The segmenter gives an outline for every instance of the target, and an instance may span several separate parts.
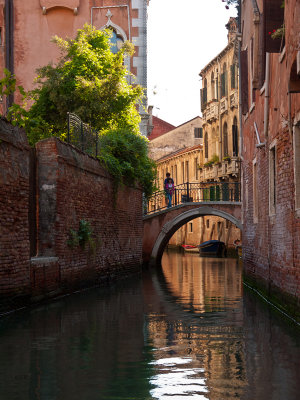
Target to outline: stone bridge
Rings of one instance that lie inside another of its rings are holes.
[[[241,217],[241,202],[222,201],[210,202],[188,202],[174,207],[149,214],[144,216],[143,221],[143,258],[144,262],[154,264],[159,263],[165,247],[172,236],[179,228],[188,222],[196,218],[209,215],[218,216],[231,221],[234,225],[240,229],[242,229]]]

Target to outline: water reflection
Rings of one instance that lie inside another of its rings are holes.
[[[13,315],[0,321],[0,400],[99,400],[202,399],[216,400],[231,399],[256,400],[274,399],[295,400],[300,390],[300,348],[299,333],[285,321],[249,292],[242,293],[241,266],[234,259],[204,259],[194,254],[184,255],[172,252],[164,254],[162,269],[145,271],[141,279],[134,279],[109,289],[95,289],[64,298],[51,304]]]

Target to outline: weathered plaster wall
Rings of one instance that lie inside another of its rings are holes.
[[[152,140],[149,144],[149,157],[157,161],[163,157],[171,154],[179,150],[196,145],[200,144],[200,140],[202,143],[202,139],[198,139],[194,137],[194,128],[198,128],[202,127],[202,120],[199,116],[195,118],[156,138]]]
[[[74,38],[78,29],[82,29],[85,23],[92,24],[98,29],[103,29],[108,25],[120,33],[123,39],[132,41],[135,47],[135,54],[131,59],[125,61],[126,66],[136,77],[135,82],[147,89],[147,0],[131,0],[127,1],[117,0],[12,0],[13,20],[13,43],[10,49],[13,59],[13,67],[17,80],[18,85],[22,85],[27,90],[34,88],[34,79],[37,75],[35,70],[50,63],[55,64],[60,54],[60,49],[50,40],[56,35],[63,38]],[[0,77],[5,64],[5,53],[10,43],[4,41],[0,47]],[[0,0],[0,25],[4,39],[6,22],[3,10],[6,0]],[[140,113],[142,120],[140,127],[143,134],[147,135],[148,114],[140,107]],[[17,94],[15,101],[20,101]],[[145,106],[148,101],[145,97]],[[0,103],[0,112],[3,107]],[[107,15],[110,10],[110,16]]]

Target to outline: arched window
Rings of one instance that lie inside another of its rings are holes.
[[[203,112],[205,110],[207,103],[207,80],[206,77],[203,81],[203,86],[201,90],[200,89],[201,99],[201,111]]]
[[[215,97],[215,85],[214,78],[214,74],[212,71],[211,76],[211,99],[215,99],[216,95]]]
[[[221,81],[221,97],[223,97],[227,95],[228,91],[227,68],[226,63],[224,63],[222,68]]]
[[[117,33],[113,28],[112,32],[112,36],[110,39],[111,45],[111,49],[112,53],[116,54],[120,49],[122,46],[124,42],[124,41],[121,35],[117,34]]]
[[[204,141],[205,155],[206,160],[208,157],[208,134],[206,131],[204,138]]]
[[[238,132],[237,119],[235,116],[234,119],[232,127],[232,136],[233,152],[233,156],[238,156]]]
[[[225,122],[223,126],[223,155],[224,157],[229,155],[228,152],[228,134],[227,123]]]

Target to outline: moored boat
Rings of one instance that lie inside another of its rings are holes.
[[[210,240],[202,243],[198,246],[200,255],[209,255],[213,256],[222,257],[227,255],[227,251],[225,243],[221,241],[217,240]]]
[[[190,245],[183,245],[185,244],[181,245],[181,247],[185,250],[183,251],[190,252],[195,252],[197,253],[199,251],[198,246]]]

